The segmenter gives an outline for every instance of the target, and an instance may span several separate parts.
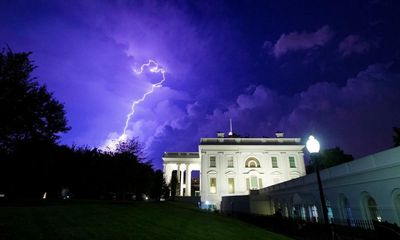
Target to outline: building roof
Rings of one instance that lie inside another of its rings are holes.
[[[199,158],[199,152],[164,152],[163,157],[164,158]]]
[[[400,147],[396,147],[373,154],[338,165],[321,170],[320,171],[321,180],[326,184],[331,181],[339,181],[338,179],[345,181],[352,181],[351,184],[355,182],[365,182],[372,181],[376,182],[382,179],[391,179],[396,180],[400,178],[400,172],[395,170],[400,167],[399,155],[400,157]],[[267,187],[258,190],[260,194],[267,194],[276,191],[286,191],[289,189],[295,189],[307,185],[315,185],[316,178],[314,173],[312,173],[307,175],[284,182]],[[363,178],[355,176],[363,174],[369,174],[369,177]],[[390,173],[388,169],[393,170]],[[387,174],[381,174],[381,171]],[[350,180],[352,176],[354,180]],[[344,183],[340,183],[344,186]],[[375,172],[375,174],[371,173]]]
[[[200,145],[302,145],[301,142],[301,138],[230,138],[232,137],[226,138],[221,138],[223,137],[219,138],[201,138],[200,143]]]

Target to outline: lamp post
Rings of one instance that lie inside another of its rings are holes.
[[[324,222],[327,226],[329,224],[328,213],[326,205],[325,196],[323,191],[322,182],[321,184],[320,174],[319,170],[318,163],[314,163],[316,172],[318,185],[322,210],[324,221]],[[306,144],[306,147],[309,152],[310,152],[311,156],[318,153],[320,149],[320,145],[318,141],[311,135],[308,140]]]

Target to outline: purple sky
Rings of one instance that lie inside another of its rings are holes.
[[[399,43],[400,5],[394,1],[357,1],[298,3],[294,1],[271,3],[264,1],[191,1],[60,1],[1,1],[0,6],[0,39],[2,44],[7,44],[15,51],[32,51],[37,69],[34,74],[65,105],[71,131],[62,136],[61,143],[101,147],[109,137],[121,135],[132,102],[140,97],[161,79],[161,75],[149,73],[138,75],[132,71],[152,58],[166,69],[166,82],[137,107],[129,126],[130,133],[139,138],[156,167],[161,167],[161,156],[164,151],[197,151],[199,137],[213,137],[218,130],[228,132],[229,118],[233,119],[234,131],[244,136],[272,136],[275,131],[284,131],[286,136],[306,138],[311,132],[320,139],[323,148],[338,146],[357,157],[392,147],[392,126],[400,126],[400,56]]]

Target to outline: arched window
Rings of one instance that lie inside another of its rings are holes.
[[[393,204],[395,208],[395,210],[397,217],[398,225],[400,225],[400,189],[398,188],[396,189],[392,192]]]
[[[251,157],[247,159],[245,163],[245,167],[248,168],[260,168],[260,164],[258,160],[256,158],[252,157]]]
[[[367,193],[362,194],[364,195],[362,199],[363,199],[364,214],[366,218],[367,219],[372,220],[376,220],[380,222],[382,220],[380,215],[379,212],[377,204],[374,198]]]
[[[367,200],[367,205],[370,215],[372,219],[380,221],[381,220],[379,214],[377,205],[375,201],[372,197],[369,197]]]
[[[353,218],[352,215],[352,211],[350,207],[349,202],[347,198],[344,194],[340,194],[339,197],[339,211],[342,219],[347,221],[349,225],[351,223]]]

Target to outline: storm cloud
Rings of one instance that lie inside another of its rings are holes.
[[[400,118],[397,105],[399,101],[399,52],[395,47],[400,40],[393,32],[399,22],[398,6],[380,5],[383,13],[366,4],[358,5],[338,4],[333,7],[328,4],[285,3],[210,1],[191,2],[183,1],[83,1],[74,3],[58,1],[4,1],[0,3],[0,39],[15,51],[33,51],[32,57],[38,67],[33,74],[65,105],[71,131],[61,137],[61,143],[101,147],[107,140],[120,136],[133,101],[142,97],[161,76],[147,71],[140,76],[133,71],[152,58],[166,70],[166,81],[134,109],[135,113],[129,123],[128,133],[142,142],[148,155],[156,167],[161,167],[161,156],[164,151],[197,151],[200,137],[214,137],[217,131],[229,132],[229,118],[233,118],[234,131],[243,136],[272,136],[277,131],[284,131],[286,136],[306,138],[309,133],[317,134],[324,148],[338,146],[356,157],[391,147],[392,126],[400,126]],[[341,18],[329,18],[344,8],[348,9]],[[303,14],[308,8],[312,14]],[[373,43],[379,38],[379,45]]]

